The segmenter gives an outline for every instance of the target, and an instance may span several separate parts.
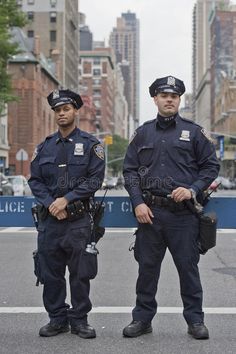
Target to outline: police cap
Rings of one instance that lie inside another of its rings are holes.
[[[83,102],[79,94],[76,93],[68,89],[64,90],[55,90],[48,95],[47,99],[49,104],[53,110],[57,107],[66,104],[71,104],[77,109],[79,109],[83,104]]]
[[[185,91],[185,87],[184,82],[172,76],[166,76],[168,77],[160,78],[156,79],[149,88],[149,92],[151,96],[152,97],[156,96],[158,93],[165,92],[175,93],[179,95],[180,97]]]

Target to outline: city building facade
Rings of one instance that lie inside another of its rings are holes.
[[[229,8],[230,0],[197,0],[193,10],[193,42],[192,65],[192,85],[193,83],[192,92],[193,93],[192,100],[192,115],[194,120],[210,132],[212,128],[211,123],[212,123],[211,114],[211,63],[211,45],[210,24],[211,18],[214,13],[216,8],[220,7]]]
[[[9,145],[8,142],[8,122],[7,109],[7,105],[6,105],[4,110],[0,113],[0,172],[2,172],[4,173],[8,167],[9,163],[8,158]]]
[[[8,133],[10,150],[9,151],[9,174],[21,174],[27,176],[29,175],[30,160],[33,154],[35,148],[40,142],[44,140],[46,136],[52,133],[56,130],[56,126],[54,118],[54,113],[48,104],[47,99],[48,93],[59,87],[59,83],[47,63],[45,57],[41,54],[38,42],[36,38],[32,52],[28,46],[28,41],[23,32],[19,28],[14,28],[14,39],[19,45],[21,52],[10,59],[8,69],[12,79],[12,83],[13,93],[18,97],[18,101],[15,101],[8,104]]]
[[[110,35],[110,45],[114,50],[116,57],[116,62],[120,63],[125,60],[129,66],[130,88],[130,93],[127,99],[128,104],[129,108],[129,116],[132,117],[133,123],[133,128],[136,129],[139,124],[139,107],[140,95],[139,91],[140,81],[140,60],[139,37],[139,21],[136,17],[136,14],[129,11],[126,13],[122,13],[121,17],[117,18],[117,22],[116,27],[114,27]],[[131,135],[133,134],[130,124],[128,127],[128,134]]]
[[[222,85],[224,88],[224,83],[227,78],[230,80],[236,80],[236,45],[235,39],[236,27],[236,11],[226,11],[216,10],[212,18],[211,27],[211,78],[212,76],[211,85],[211,110],[212,124],[214,131],[220,120],[225,121],[225,115],[219,116],[215,113],[220,110],[218,108],[216,112],[217,100],[219,96],[222,91]],[[224,103],[222,100],[222,106]]]
[[[79,77],[79,85],[80,85],[82,94],[91,97],[93,103],[95,107],[95,114],[96,118],[94,121],[94,128],[103,132],[114,133],[114,84],[115,86],[114,77],[114,70],[115,60],[113,52],[111,48],[96,48],[91,51],[80,51]]]
[[[78,0],[17,0],[18,5],[21,7],[22,11],[26,13],[29,21],[24,30],[29,38],[40,37],[41,49],[46,58],[52,60],[57,69],[56,75],[63,87],[77,91],[78,87],[78,51],[79,47],[78,10]]]

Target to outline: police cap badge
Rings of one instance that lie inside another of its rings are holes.
[[[149,88],[149,92],[151,96],[152,97],[156,96],[158,93],[165,92],[175,93],[179,95],[180,97],[185,91],[185,87],[184,82],[172,76],[166,76],[168,77],[159,78],[155,80]]]
[[[79,109],[83,104],[83,102],[79,94],[76,93],[68,89],[66,90],[55,90],[48,95],[47,99],[49,104],[53,110],[57,107],[66,104],[71,104],[77,109]]]

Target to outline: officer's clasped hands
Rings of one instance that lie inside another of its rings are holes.
[[[56,200],[49,206],[49,210],[50,214],[54,216],[59,220],[65,219],[67,217],[67,213],[65,209],[68,203],[68,201],[63,197],[59,197],[61,198],[56,198]]]
[[[191,191],[188,189],[183,187],[179,187],[174,190],[173,190],[171,194],[171,198],[176,202],[182,202],[182,201],[191,199],[192,195],[191,196]]]

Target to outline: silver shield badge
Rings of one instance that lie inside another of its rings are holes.
[[[75,144],[74,155],[80,156],[84,155],[84,150],[83,143],[77,143]]]
[[[175,78],[170,76],[169,76],[167,80],[167,85],[174,86],[175,86]]]
[[[53,93],[53,99],[58,99],[60,97],[59,90],[54,90]]]

